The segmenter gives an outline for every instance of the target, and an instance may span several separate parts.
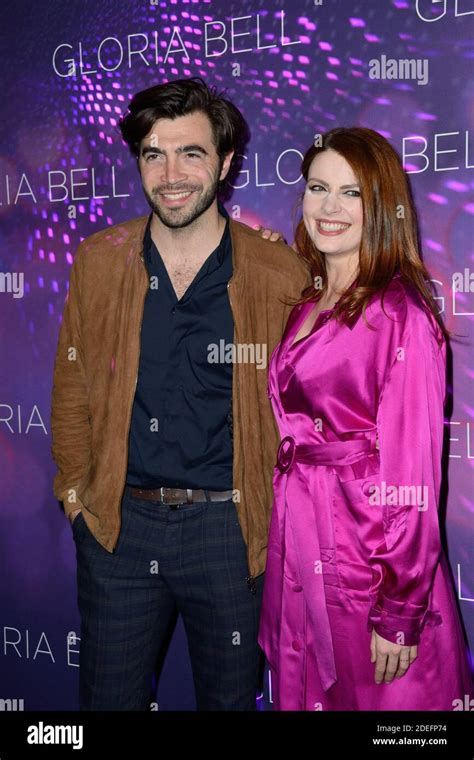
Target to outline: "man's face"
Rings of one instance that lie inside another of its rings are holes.
[[[170,228],[182,228],[191,224],[203,214],[215,201],[219,182],[227,175],[233,153],[227,154],[222,162],[219,158],[213,140],[211,124],[204,112],[197,112],[175,119],[160,119],[156,121],[151,131],[142,141],[140,146],[139,165],[144,191],[149,205],[164,225]]]

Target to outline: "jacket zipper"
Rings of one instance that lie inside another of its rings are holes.
[[[230,284],[234,278],[234,274],[230,279],[227,284],[227,288],[229,300],[233,317],[234,326],[236,338],[237,338],[236,324],[232,301],[231,297]],[[249,574],[246,578],[246,582],[248,587],[252,594],[256,595],[256,589],[255,580],[253,576],[249,573]],[[250,571],[250,565],[248,553],[248,547],[247,550],[247,563]],[[238,376],[237,378],[237,389],[239,392]],[[238,397],[240,397],[238,392]]]
[[[127,473],[128,440],[129,440],[131,417],[133,407],[133,403],[136,391],[138,381],[140,354],[140,349],[141,333],[144,309],[148,288],[147,286],[141,306],[141,311],[139,333],[139,340],[137,364],[135,383],[129,405],[126,440],[124,474],[122,485],[120,493],[122,494],[125,486]],[[140,259],[142,262],[148,278],[148,272],[141,254],[139,254]],[[118,540],[118,535],[112,549],[115,550]]]

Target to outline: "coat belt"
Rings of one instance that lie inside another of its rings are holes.
[[[294,466],[295,462],[323,466],[349,465],[375,452],[375,441],[367,438],[332,442],[297,445],[293,436],[285,436],[280,443],[277,456],[277,469],[275,487],[284,488],[286,511],[293,535],[296,549],[296,560],[308,612],[313,628],[317,663],[323,689],[327,691],[337,680],[332,636],[326,604],[319,537],[313,511],[310,506],[313,498],[300,468]],[[281,577],[279,581],[283,585],[283,566],[280,567]],[[276,485],[280,477],[286,481]]]
[[[373,453],[375,449],[372,441],[367,438],[350,440],[297,445],[293,436],[285,436],[280,443],[277,455],[277,466],[281,473],[289,471],[295,462],[324,466],[350,465],[369,454]]]

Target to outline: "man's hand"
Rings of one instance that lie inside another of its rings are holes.
[[[254,225],[254,229],[260,232],[261,236],[265,239],[269,239],[272,243],[281,240],[286,243],[286,241],[281,233],[272,230],[267,228],[263,228],[262,226],[258,225]]]
[[[402,646],[389,641],[378,635],[373,628],[370,647],[371,651],[371,662],[375,664],[375,681],[378,685],[383,682],[387,683],[391,683],[395,677],[398,679],[405,675],[408,669],[417,656],[417,646]]]
[[[72,525],[76,517],[82,510],[81,508],[80,508],[73,511],[69,514],[69,518],[71,525]]]

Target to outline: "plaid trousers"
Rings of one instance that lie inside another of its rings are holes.
[[[184,504],[175,510],[158,502],[132,499],[127,485],[122,496],[122,525],[116,549],[112,554],[97,543],[80,512],[71,525],[76,546],[78,604],[81,620],[79,666],[80,710],[149,710],[152,680],[157,661],[169,640],[169,628],[177,613],[182,615],[188,643],[198,710],[254,710],[262,662],[257,637],[264,575],[255,578],[256,593],[252,593],[247,584],[248,568],[246,549],[233,500]]]

